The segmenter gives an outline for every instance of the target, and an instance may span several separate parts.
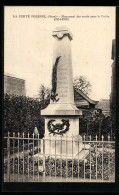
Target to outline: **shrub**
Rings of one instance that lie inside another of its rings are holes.
[[[107,139],[108,134],[109,135],[111,136],[111,129],[112,121],[110,117],[111,116],[105,116],[103,115],[99,116],[95,115],[91,117],[90,118],[85,116],[82,118],[80,118],[79,127],[79,132],[81,135],[85,134],[86,136],[88,132],[88,135],[91,135],[92,139],[95,139],[96,134],[99,138],[99,130],[100,132],[100,136],[104,135],[105,139]],[[114,127],[112,130],[112,138],[114,139],[115,133]],[[87,129],[88,127],[88,131]]]

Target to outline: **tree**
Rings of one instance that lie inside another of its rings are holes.
[[[41,101],[45,100],[49,98],[50,98],[50,96],[51,90],[47,87],[45,87],[42,83],[39,88],[38,99]]]
[[[87,79],[87,78],[83,76],[78,76],[80,77],[75,77],[73,80],[73,84],[75,89],[80,89],[84,94],[89,95],[91,91],[91,84]]]

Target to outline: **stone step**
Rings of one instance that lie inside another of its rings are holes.
[[[78,154],[68,155],[70,156],[57,154],[56,155],[52,154],[48,155],[50,154],[45,154],[45,158],[46,158],[50,157],[56,159],[54,158],[59,159],[61,159],[66,160],[64,159],[70,160],[75,159],[80,160],[84,160],[89,153],[89,149],[85,149],[84,151],[84,149],[80,151],[78,156]],[[33,157],[35,162],[36,162],[41,159],[43,159],[43,154],[39,153],[37,155],[36,153]]]

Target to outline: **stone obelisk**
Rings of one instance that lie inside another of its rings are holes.
[[[71,42],[73,38],[71,33],[67,27],[58,27],[53,31],[52,35],[54,39],[53,58],[53,64],[55,67],[54,71],[55,75],[55,78],[52,78],[52,86],[54,83],[53,89],[54,86],[55,91],[51,91],[54,93],[52,97],[55,99],[51,98],[50,103],[47,108],[41,111],[41,115],[45,117],[45,135],[48,136],[51,134],[52,138],[55,134],[60,135],[75,136],[79,136],[79,116],[82,115],[82,111],[77,108],[74,103],[74,95],[73,82],[72,63]]]

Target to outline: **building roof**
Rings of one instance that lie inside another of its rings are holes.
[[[83,104],[82,103],[83,98],[85,100],[91,104],[95,105],[100,101],[95,101],[91,99],[80,90],[78,89],[79,90],[75,89],[74,90],[74,97],[75,105],[77,100],[80,102],[81,102],[82,105],[85,105]],[[47,108],[47,106],[50,102],[50,98],[48,98],[48,99],[40,101],[40,103],[42,104],[42,108],[43,110],[46,106]],[[79,96],[76,96],[76,92],[78,95]]]
[[[6,74],[5,72],[4,77],[9,77],[21,80],[24,80],[25,82],[25,79],[16,77],[15,75],[7,73]]]
[[[86,100],[91,104],[97,105],[96,104],[100,101],[96,101],[91,99],[79,89],[74,89],[74,93],[75,91]]]
[[[96,109],[101,109],[103,111],[109,111],[110,109],[110,100],[108,99],[101,99],[97,105],[96,104]]]

